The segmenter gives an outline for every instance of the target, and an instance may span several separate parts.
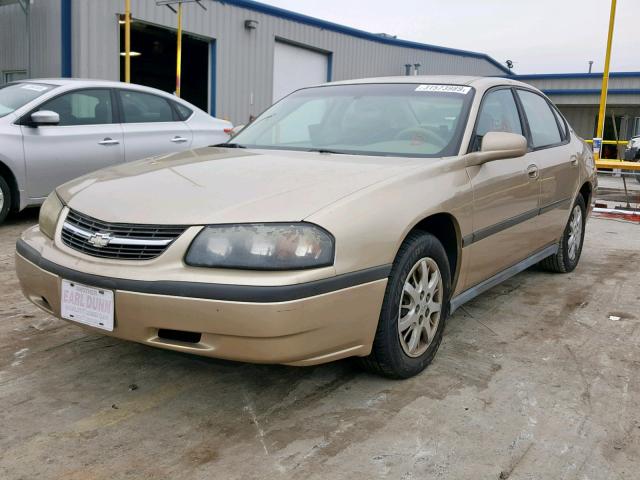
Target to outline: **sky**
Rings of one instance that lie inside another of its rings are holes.
[[[601,72],[603,68],[611,0],[343,0],[262,0],[262,2],[337,23],[376,33],[382,32],[395,35],[402,39],[485,53],[502,63],[508,59],[514,61],[514,73],[542,73],[587,72],[589,59],[594,61],[593,72]],[[640,0],[618,0],[610,71],[640,71]]]

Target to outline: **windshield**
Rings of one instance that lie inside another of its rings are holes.
[[[46,84],[25,82],[13,83],[0,87],[0,117],[6,116],[26,104],[56,87],[55,86]]]
[[[372,155],[438,157],[457,154],[473,94],[472,87],[450,85],[388,84],[359,84],[355,85],[339,85],[310,88],[297,91],[271,107],[233,139],[234,145],[252,148],[265,148]]]

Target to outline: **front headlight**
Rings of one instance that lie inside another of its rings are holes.
[[[51,239],[53,239],[58,219],[64,206],[62,202],[54,190],[47,198],[41,207],[39,215],[39,227],[41,232]]]
[[[279,224],[264,224],[224,225],[205,227],[194,240],[187,253],[185,261],[188,265],[204,267],[261,270],[292,270],[332,266],[334,258],[334,239],[328,232],[317,226],[305,223]]]

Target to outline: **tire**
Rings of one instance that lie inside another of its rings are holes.
[[[358,360],[366,370],[389,378],[402,379],[411,377],[423,371],[432,361],[440,345],[448,315],[451,286],[451,277],[448,259],[442,244],[433,235],[422,232],[414,232],[409,235],[400,248],[393,265],[386,289],[377,329],[370,355]],[[404,325],[398,322],[402,319]]]
[[[568,273],[574,270],[579,262],[584,241],[586,218],[586,208],[584,198],[579,193],[571,210],[571,214],[559,243],[558,253],[545,259],[540,262],[540,266],[546,270],[557,273]],[[579,221],[576,217],[579,211],[580,216]],[[576,236],[576,228],[580,228],[579,229]]]
[[[3,177],[0,176],[0,225],[3,223],[9,213],[12,202],[12,198],[11,193],[9,186]]]

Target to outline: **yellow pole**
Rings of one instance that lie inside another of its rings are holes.
[[[609,74],[613,34],[616,9],[616,0],[612,0],[610,13],[608,34],[604,67],[599,111],[596,137],[602,139],[604,127],[605,116],[607,97]],[[599,159],[599,152],[597,156]]]
[[[176,74],[176,96],[180,98],[181,92],[181,64],[182,42],[182,4],[180,1],[178,4],[177,20],[178,24],[177,39],[177,51]]]
[[[125,82],[130,83],[131,79],[130,57],[131,47],[131,0],[125,0]]]

